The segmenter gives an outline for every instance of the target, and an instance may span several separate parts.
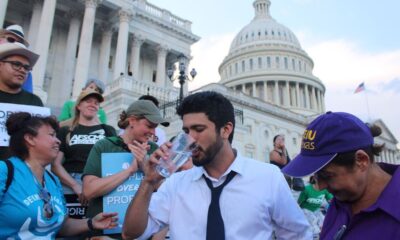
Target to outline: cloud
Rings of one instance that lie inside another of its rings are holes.
[[[312,45],[306,45],[305,50],[314,61],[315,65],[313,73],[325,84],[326,88],[325,101],[326,109],[334,111],[344,111],[352,113],[366,121],[381,118],[398,140],[400,140],[400,125],[398,118],[400,111],[393,104],[400,102],[400,59],[400,49],[394,51],[373,53],[359,48],[356,44],[342,39],[319,42]],[[366,91],[356,94],[353,92],[361,82],[365,82]]]
[[[222,62],[224,58],[228,54],[231,43],[236,34],[234,33],[228,33],[226,34],[216,35],[203,38],[198,42],[192,46],[192,52],[193,60],[192,58],[189,68],[195,68],[197,72],[197,76],[193,81],[189,83],[189,89],[191,90],[196,89],[200,87],[209,83],[214,83],[220,81],[220,76],[218,70],[219,66]]]
[[[345,88],[351,86],[355,89],[359,83],[363,82],[367,85],[374,85],[380,83],[387,83],[393,79],[400,77],[400,49],[395,51],[375,53],[371,53],[360,49],[353,43],[341,39],[322,42],[306,47],[306,51],[314,61],[315,65],[313,73],[322,80],[330,90],[336,90]]]
[[[400,94],[400,78],[395,78],[397,79],[394,79],[387,83],[382,86],[384,87],[382,87],[384,91],[392,91],[396,93]]]
[[[393,104],[400,102],[400,56],[400,49],[394,51],[373,53],[359,48],[357,44],[341,39],[322,41],[309,34],[300,33],[296,33],[305,50],[313,60],[315,65],[313,72],[326,86],[325,105],[327,110],[338,111],[344,111],[352,113],[365,120],[381,118],[399,141],[400,139],[400,124],[398,120],[400,112]],[[193,82],[188,83],[191,90],[212,82],[218,82],[220,78],[218,68],[229,51],[230,44],[236,34],[229,33],[204,38],[192,46],[192,56],[191,67],[196,68],[198,74]],[[354,95],[354,90],[361,82],[365,82],[367,91]]]

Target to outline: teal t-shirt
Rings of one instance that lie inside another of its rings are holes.
[[[310,184],[305,187],[305,188],[301,193],[298,199],[298,204],[299,204],[301,208],[307,209],[313,212],[319,209],[321,206],[325,197],[326,201],[330,201],[333,197],[334,196],[325,189],[320,191],[315,189],[314,188],[311,184]]]
[[[16,157],[11,157],[10,160],[14,167],[14,175],[13,180],[6,193],[4,193],[8,170],[5,162],[0,161],[0,239],[55,239],[56,233],[60,230],[67,212],[64,198],[60,182],[56,176],[50,177],[49,172],[45,171],[44,177],[46,190],[51,194],[51,201],[53,208],[53,216],[49,219],[45,217],[43,209],[44,202],[39,196],[39,187],[34,180],[34,177],[31,171],[24,161]]]

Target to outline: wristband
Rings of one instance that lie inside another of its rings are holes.
[[[93,218],[89,218],[87,222],[87,225],[90,231],[94,231],[95,230],[93,226],[92,219]]]

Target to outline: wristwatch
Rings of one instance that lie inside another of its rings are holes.
[[[92,218],[90,218],[87,220],[87,224],[90,231],[94,231],[95,230],[92,222]]]

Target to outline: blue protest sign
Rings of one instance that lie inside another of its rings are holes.
[[[107,230],[103,230],[105,234],[113,234],[122,232],[122,226],[127,208],[130,202],[133,198],[136,193],[143,178],[143,172],[137,172],[131,176],[124,182],[111,192],[103,197],[103,212],[118,212],[118,226],[115,228]],[[130,153],[102,153],[101,160],[102,158],[102,177],[106,177],[117,173],[128,168],[132,164],[134,160],[134,156]]]

